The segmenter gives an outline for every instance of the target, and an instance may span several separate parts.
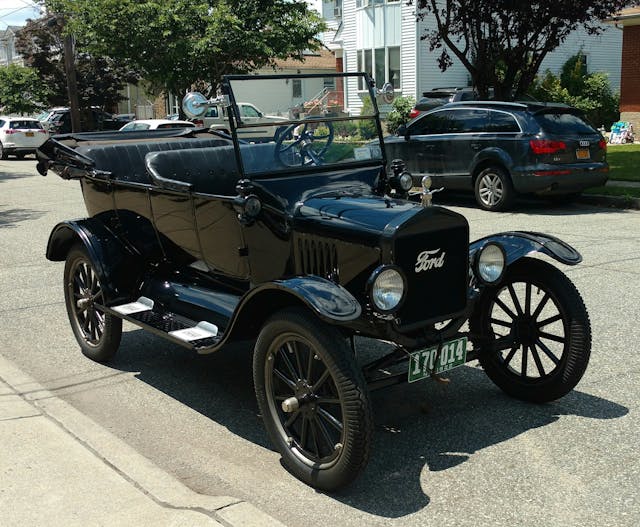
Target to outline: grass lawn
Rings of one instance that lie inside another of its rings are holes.
[[[640,182],[640,144],[630,144],[628,145],[608,145],[607,158],[610,166],[609,179],[614,180],[635,181]]]
[[[583,194],[603,195],[610,196],[614,196],[630,198],[640,198],[640,188],[618,187],[610,185],[606,185],[608,186],[597,187],[586,189]]]

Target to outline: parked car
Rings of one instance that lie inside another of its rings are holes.
[[[606,142],[600,132],[585,121],[580,111],[564,105],[537,103],[507,103],[474,101],[466,103],[452,103],[422,115],[400,128],[397,135],[384,138],[388,156],[405,159],[417,185],[422,175],[429,174],[436,185],[446,189],[473,190],[479,206],[484,209],[496,211],[508,209],[513,205],[516,195],[529,193],[561,199],[570,199],[589,187],[604,185],[608,177],[608,165],[606,161]]]
[[[38,120],[31,118],[0,116],[0,159],[6,159],[10,155],[15,155],[18,159],[22,159],[25,155],[35,153],[36,149],[44,143],[49,138],[49,134],[42,126]]]
[[[250,141],[257,141],[272,140],[274,137],[274,130],[271,123],[286,121],[286,117],[267,115],[252,103],[240,102],[237,105],[239,114],[243,122],[249,124],[264,124],[264,126],[238,130],[238,136],[242,139]],[[226,134],[230,134],[229,116],[228,111],[223,101],[212,101],[203,115],[193,119],[197,125],[220,131]]]
[[[56,107],[42,113],[38,118],[44,127],[52,134],[66,134],[72,132],[70,108],[66,107]],[[97,107],[91,107],[91,116],[93,123],[92,129],[97,131],[104,130],[117,130],[122,127],[124,122],[122,118],[116,118],[111,114],[102,110]]]
[[[136,119],[136,117],[135,113],[123,113],[119,114],[113,114],[112,118],[115,120],[123,122],[127,122],[132,121]]]
[[[52,138],[40,148],[38,170],[45,175],[49,169],[81,184],[88,218],[60,222],[51,232],[46,252],[49,261],[66,261],[62,283],[71,328],[84,355],[96,361],[109,361],[120,347],[123,319],[199,354],[218,352],[237,340],[253,342],[253,380],[260,413],[268,435],[289,472],[315,488],[334,491],[352,481],[365,467],[371,453],[374,425],[370,392],[393,385],[440,377],[442,373],[477,358],[488,376],[509,395],[538,403],[557,399],[573,389],[587,368],[591,340],[589,318],[580,294],[563,272],[532,252],[571,266],[582,261],[578,251],[553,236],[530,232],[502,232],[469,243],[469,224],[463,215],[432,204],[429,178],[424,178],[421,203],[406,200],[413,180],[401,161],[386,162],[373,80],[365,74],[334,74],[334,85],[344,85],[349,78],[369,87],[370,114],[350,117],[343,111],[272,123],[273,130],[286,126],[275,142],[245,143],[237,132],[265,126],[244,121],[232,104],[229,109],[233,135],[229,140],[207,129],[181,129],[138,132],[135,141],[121,133],[75,134],[61,142]],[[266,81],[258,75],[224,77],[223,86],[232,103],[236,92],[264,94]],[[333,133],[338,123],[361,123],[377,131],[374,143],[364,145]],[[381,340],[392,345],[369,362],[356,360],[355,336]],[[309,76],[272,75],[270,79],[304,82]],[[206,108],[198,103],[191,116]]]
[[[172,128],[193,128],[197,126],[194,123],[189,121],[184,121],[165,119],[149,119],[147,120],[135,120],[128,123],[120,128],[119,131],[126,132],[132,131],[149,130]]]

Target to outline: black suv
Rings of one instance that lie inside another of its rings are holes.
[[[403,158],[418,182],[423,175],[430,174],[435,184],[447,189],[474,190],[477,202],[483,209],[496,211],[510,208],[517,194],[531,193],[565,199],[574,197],[586,188],[606,183],[609,166],[606,161],[606,142],[600,133],[583,119],[580,111],[565,105],[538,103],[473,102],[449,104],[421,115],[400,128],[397,135],[385,138],[385,145],[389,158]]]

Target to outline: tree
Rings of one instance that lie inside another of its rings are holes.
[[[539,100],[545,102],[561,102],[575,107],[585,112],[587,118],[595,127],[604,126],[608,127],[619,118],[619,96],[612,91],[607,74],[603,72],[583,73],[582,54],[578,54],[568,59],[563,67],[561,73],[558,77],[548,70],[532,86],[529,93]]]
[[[554,0],[542,0],[527,2],[515,0],[416,0],[418,20],[428,19],[436,24],[420,37],[427,41],[430,51],[442,50],[438,64],[443,71],[453,64],[451,52],[467,69],[480,96],[486,99],[490,87],[494,87],[496,99],[505,99],[525,93],[533,81],[545,57],[562,43],[573,30],[583,27],[588,34],[594,35],[603,32],[601,21],[635,2],[628,0],[576,0],[569,2],[558,2]]]
[[[50,88],[47,102],[51,105],[68,106],[67,82],[64,65],[64,48],[61,19],[53,16],[46,16],[40,19],[30,21],[17,33],[16,50],[22,54],[26,65],[37,71],[42,83]],[[80,107],[86,110],[91,106],[112,107],[123,98],[121,93],[127,83],[137,83],[139,75],[125,64],[119,64],[111,57],[88,53],[82,41],[78,41],[76,45],[78,51],[76,57],[76,67],[78,82],[78,92]]]
[[[47,0],[47,4],[52,10],[68,14],[69,30],[84,42],[91,43],[87,51],[111,56],[135,65],[154,86],[176,93],[183,93],[198,81],[206,81],[214,90],[225,74],[246,73],[265,66],[274,66],[277,59],[301,56],[302,49],[318,49],[321,43],[313,37],[325,27],[318,15],[309,10],[305,2],[293,2],[289,0],[165,0],[161,2],[154,0]]]
[[[2,113],[11,114],[32,114],[43,107],[48,95],[48,89],[33,69],[13,64],[10,65],[0,67],[0,108],[2,108]]]

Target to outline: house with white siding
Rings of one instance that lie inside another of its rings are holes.
[[[366,71],[372,75],[380,88],[386,82],[392,82],[397,95],[412,96],[419,99],[424,91],[443,86],[470,86],[470,76],[462,64],[453,57],[455,63],[444,72],[440,71],[437,61],[440,52],[430,52],[427,43],[419,38],[436,22],[429,17],[417,22],[414,7],[403,0],[322,0],[322,14],[327,22],[328,30],[321,37],[325,43],[336,55],[336,66],[346,72]],[[560,47],[547,56],[540,69],[541,73],[548,69],[555,73],[559,72],[566,61],[572,56],[580,52],[585,56],[588,72],[602,71],[608,73],[614,91],[620,90],[622,32],[611,24],[603,24],[604,32],[600,35],[592,36],[581,30],[574,31]],[[353,81],[347,84],[345,94],[350,111],[357,112],[361,105],[360,95],[362,88]]]
[[[16,51],[15,46],[16,34],[23,27],[19,26],[8,25],[5,30],[0,30],[0,66],[7,66],[11,64],[25,65],[22,56]]]

